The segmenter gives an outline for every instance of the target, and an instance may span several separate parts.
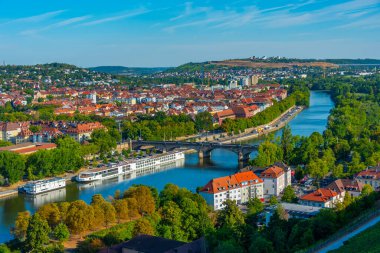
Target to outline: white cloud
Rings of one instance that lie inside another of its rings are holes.
[[[25,30],[19,33],[22,35],[35,35],[40,32],[63,27],[67,26],[81,22],[90,18],[92,16],[87,15],[86,16],[82,16],[70,18],[53,24],[37,29],[36,29]]]
[[[26,17],[14,19],[2,24],[20,23],[21,23],[40,22],[54,17],[57,16],[62,13],[66,11],[64,10],[58,10],[56,11],[48,12],[41,14],[33,16]]]
[[[105,23],[115,21],[133,17],[138,16],[149,12],[151,11],[144,8],[142,8],[137,10],[136,10],[123,14],[112,16],[95,20],[80,24],[80,26],[91,26]]]

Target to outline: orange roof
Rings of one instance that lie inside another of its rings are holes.
[[[220,118],[231,116],[234,116],[235,114],[232,109],[227,109],[216,113],[217,117]]]
[[[250,182],[252,180],[259,180],[256,182],[260,183],[264,181],[263,180],[259,178],[256,174],[251,171],[248,171],[244,172],[236,173],[235,176],[238,181],[238,182],[242,183],[243,182]]]
[[[362,178],[372,179],[376,179],[379,180],[380,178],[380,169],[378,167],[374,167],[376,168],[367,169],[358,173],[357,177]]]
[[[332,190],[323,188],[321,188],[312,193],[308,194],[305,195],[300,198],[301,200],[317,202],[326,202],[330,200],[332,198],[338,195],[338,193]]]
[[[243,182],[248,183],[245,185],[251,185],[261,183],[263,182],[260,178],[251,171],[246,171],[248,172],[243,172],[234,174],[234,175],[217,178],[211,180],[203,187],[202,192],[211,193],[215,194],[216,193],[226,191],[226,190],[239,188],[241,187]]]
[[[283,174],[284,174],[284,170],[283,169],[279,167],[274,165],[275,166],[270,167],[261,173],[261,177],[264,178],[277,178]]]

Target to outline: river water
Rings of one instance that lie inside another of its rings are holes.
[[[187,154],[185,160],[173,165],[174,168],[162,169],[154,171],[148,171],[145,175],[129,178],[122,177],[99,182],[89,185],[82,185],[74,183],[69,184],[65,189],[50,192],[46,194],[34,197],[22,195],[15,196],[4,199],[0,199],[0,243],[11,239],[10,229],[13,225],[18,212],[27,210],[34,213],[41,205],[51,202],[83,200],[89,203],[93,195],[100,193],[105,197],[112,196],[117,189],[123,191],[134,184],[141,184],[153,186],[160,190],[169,182],[193,191],[199,186],[203,186],[212,178],[224,176],[235,173],[238,167],[237,155],[232,152],[225,150],[217,149],[212,152],[211,159],[200,162],[197,153]],[[311,91],[310,107],[304,110],[289,123],[293,134],[307,136],[316,131],[321,133],[325,130],[329,113],[334,105],[328,93],[320,91]],[[262,140],[253,140],[246,143],[255,144]],[[281,134],[281,129],[276,134],[277,136]],[[255,156],[254,151],[250,156]]]

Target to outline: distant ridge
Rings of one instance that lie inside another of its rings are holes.
[[[134,67],[114,66],[100,66],[96,67],[92,67],[88,68],[89,70],[99,72],[107,73],[117,75],[124,75],[133,76],[148,75],[164,71],[169,69],[169,67],[155,67],[151,68],[145,67]]]

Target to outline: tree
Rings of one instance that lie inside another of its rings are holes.
[[[41,250],[41,248],[45,245],[49,243],[49,234],[51,230],[46,220],[45,220],[37,213],[30,218],[30,220],[29,225],[27,230],[25,244],[27,249],[32,250]]]
[[[213,125],[213,120],[212,116],[208,111],[204,111],[197,114],[196,113],[195,120],[195,126],[198,131],[204,131],[202,130],[208,131],[212,129]]]
[[[12,229],[12,233],[15,237],[21,241],[22,241],[25,239],[27,230],[29,223],[30,217],[30,213],[27,211],[23,212],[19,212],[16,219],[15,223],[15,227]]]
[[[90,228],[93,222],[94,218],[94,211],[92,207],[87,205],[84,201],[80,200],[78,200],[71,203],[67,211],[66,218],[65,222],[70,231],[75,234],[79,234],[85,231]]]
[[[281,148],[278,145],[267,140],[267,141],[261,143],[258,150],[258,154],[256,158],[252,161],[256,166],[265,167],[273,164],[274,163],[282,160],[283,156]]]
[[[272,242],[259,235],[258,235],[254,237],[254,240],[253,240],[249,249],[249,253],[275,253]]]
[[[338,164],[338,165],[333,167],[332,170],[332,176],[335,178],[340,178],[343,174],[343,170],[344,168],[342,164]]]
[[[8,179],[9,183],[13,184],[22,179],[22,178],[25,173],[25,163],[22,157],[18,154],[8,151],[4,151],[0,152],[0,173],[4,178]]]
[[[155,201],[152,195],[152,193],[149,187],[145,186],[136,186],[128,189],[124,194],[124,196],[128,198],[132,198],[136,199],[137,203],[139,203],[138,208],[140,215],[150,214],[154,212],[155,210]]]
[[[34,134],[39,132],[43,129],[42,128],[41,126],[34,125],[30,125],[29,130]]]
[[[70,236],[70,233],[67,227],[64,223],[60,223],[54,228],[53,232],[54,238],[62,242],[68,240]]]
[[[50,203],[43,205],[37,212],[38,214],[48,222],[49,226],[53,228],[61,222],[61,218],[60,211],[56,203]]]
[[[278,203],[277,197],[275,196],[271,196],[270,199],[269,203],[271,204],[269,205],[277,205]]]
[[[128,208],[128,204],[126,200],[124,199],[116,199],[113,201],[113,205],[115,209],[116,215],[116,217],[119,223],[120,223],[121,220],[125,220],[128,219],[128,215],[129,211]]]
[[[261,201],[261,200],[256,197],[254,198],[249,200],[247,205],[248,209],[248,214],[251,215],[256,215],[260,213],[264,210],[264,205]]]
[[[222,227],[227,226],[225,227],[235,228],[244,224],[245,224],[244,217],[244,216],[240,209],[239,209],[234,201],[228,199],[223,203],[225,204],[225,208],[223,209],[218,213],[217,220],[218,227]]]
[[[138,204],[137,200],[133,198],[126,198],[125,200],[127,201],[128,209],[128,217],[131,219],[138,217],[139,217]]]
[[[291,203],[296,202],[297,198],[293,188],[290,184],[289,186],[285,187],[282,198],[281,199],[282,201]]]
[[[105,202],[102,206],[104,213],[104,221],[107,228],[111,223],[115,222],[116,218],[116,211],[114,207],[111,203],[107,202]]]
[[[293,154],[294,144],[294,140],[292,135],[290,126],[287,124],[285,126],[282,131],[281,142],[281,146],[283,154],[283,158],[285,162],[289,163],[291,161]]]
[[[0,253],[11,253],[11,250],[6,246],[8,245],[2,244],[0,244]]]
[[[151,224],[147,219],[143,218],[140,219],[136,221],[133,229],[133,233],[132,233],[134,237],[140,234],[154,235],[154,229]]]
[[[103,129],[96,129],[98,130],[94,130],[91,135],[91,141],[99,147],[99,151],[104,154],[109,152],[114,148],[116,148],[117,144],[117,142],[115,138],[109,133]]]
[[[365,184],[362,189],[361,196],[364,197],[369,196],[374,190],[372,186],[368,184]]]

